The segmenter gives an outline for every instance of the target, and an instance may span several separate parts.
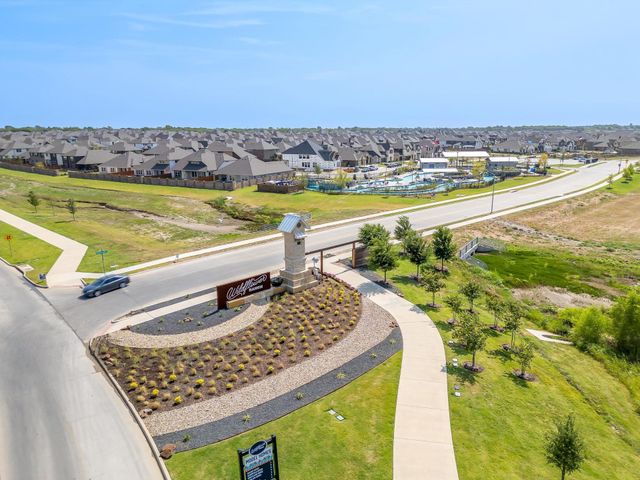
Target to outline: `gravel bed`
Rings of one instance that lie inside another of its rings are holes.
[[[141,308],[142,309],[133,310],[127,315],[133,315],[144,312],[151,312],[174,304],[182,302],[191,298],[196,298],[216,291],[216,287],[212,287],[195,292],[179,297],[178,297]]]
[[[159,316],[145,322],[132,326],[130,330],[139,334],[164,336],[192,332],[201,331],[226,322],[245,310],[248,306],[244,305],[237,310],[233,309],[228,309],[218,310],[215,299],[198,304],[190,306],[174,312]]]
[[[222,396],[165,412],[155,413],[144,420],[153,436],[194,427],[240,413],[300,387],[341,366],[383,341],[395,326],[395,319],[391,314],[368,299],[363,298],[361,317],[354,330],[336,345],[305,361],[289,367],[275,375]]]
[[[136,332],[132,330],[122,330],[108,334],[108,339],[111,343],[124,346],[143,348],[154,348],[175,347],[210,341],[220,338],[231,333],[242,329],[256,322],[267,310],[269,306],[267,302],[261,302],[260,304],[256,303],[250,305],[234,316],[217,325],[211,326],[203,330],[194,331],[169,335],[149,335]]]
[[[259,405],[244,410],[224,418],[194,427],[160,435],[154,436],[154,440],[159,448],[168,443],[174,443],[177,447],[177,451],[184,451],[208,445],[242,433],[279,418],[315,401],[346,385],[380,364],[402,349],[402,338],[400,329],[393,329],[387,337],[376,345],[340,366],[309,382]],[[298,392],[303,393],[304,397],[299,400],[295,397]],[[327,422],[337,421],[327,413]],[[250,419],[247,423],[242,419],[249,414]],[[344,374],[344,378],[338,378],[338,373]],[[184,442],[186,435],[191,436],[188,441]]]

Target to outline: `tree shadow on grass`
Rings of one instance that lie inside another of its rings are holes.
[[[503,373],[503,375],[510,379],[516,386],[523,388],[529,388],[529,382],[515,375],[514,375],[512,371],[508,371]]]
[[[462,367],[462,366],[457,367],[453,367],[448,364],[447,369],[448,373],[455,378],[456,383],[474,385],[477,381],[476,377],[477,373],[475,373]]]
[[[513,359],[513,354],[511,351],[507,351],[502,348],[503,347],[499,347],[493,350],[489,351],[488,350],[488,355],[497,359],[503,363],[504,363]]]
[[[434,320],[434,323],[437,327],[439,329],[446,332],[449,332],[453,330],[453,326],[451,325],[447,322],[443,320]]]

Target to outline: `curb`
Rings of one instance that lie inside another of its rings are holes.
[[[95,338],[90,340],[88,348],[91,355],[98,363],[111,384],[116,390],[122,399],[141,430],[149,446],[159,468],[164,480],[171,480],[171,478],[167,468],[164,462],[159,455],[159,451],[152,437],[144,424],[137,411],[131,403],[128,397],[117,382],[112,378],[103,362],[94,351]]]
[[[36,283],[29,278],[27,277],[26,272],[19,267],[19,266],[8,261],[2,257],[0,257],[0,260],[8,266],[13,268],[17,270],[27,282],[29,282],[32,286],[43,289],[49,289],[48,285],[41,285]]]

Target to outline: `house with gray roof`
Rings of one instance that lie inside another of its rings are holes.
[[[335,170],[341,166],[339,156],[336,152],[320,145],[312,140],[305,140],[297,145],[284,151],[282,154],[283,161],[291,168],[296,170],[313,171],[318,166],[323,170]]]

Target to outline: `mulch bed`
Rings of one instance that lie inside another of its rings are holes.
[[[230,309],[218,310],[215,299],[211,301],[192,306],[179,311],[173,312],[137,325],[131,326],[130,330],[136,333],[147,335],[169,335],[187,333],[198,331],[218,325],[230,320],[246,309],[249,305],[243,305],[235,309]]]
[[[475,373],[480,373],[485,370],[483,369],[485,368],[480,365],[476,364],[474,368],[474,365],[473,367],[471,362],[464,362],[463,365],[464,368]]]
[[[529,382],[533,382],[537,381],[537,377],[534,374],[526,372],[523,376],[521,370],[514,370],[513,373],[516,377]]]
[[[188,345],[174,348],[143,349],[111,344],[105,336],[98,341],[96,351],[112,375],[127,393],[133,405],[139,410],[147,408],[159,411],[169,410],[224,394],[260,380],[267,375],[275,375],[280,371],[328,348],[342,339],[356,326],[362,311],[360,294],[340,280],[326,277],[322,284],[297,294],[284,294],[272,302],[264,316],[252,325],[214,341]]]

